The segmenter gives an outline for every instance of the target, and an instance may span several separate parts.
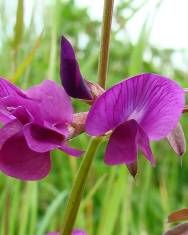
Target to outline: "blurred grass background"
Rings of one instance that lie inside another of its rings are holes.
[[[135,180],[130,176],[125,166],[107,167],[103,162],[103,158],[106,142],[102,143],[95,158],[88,180],[84,196],[76,223],[76,227],[84,229],[91,235],[160,235],[168,226],[166,222],[167,216],[171,211],[184,207],[188,207],[188,171],[187,152],[184,157],[182,167],[178,158],[165,140],[152,144],[154,154],[158,163],[156,168],[152,168],[149,163],[143,157],[139,155],[139,171]],[[25,89],[46,79],[53,79],[60,83],[59,72],[59,51],[61,33],[66,35],[73,43],[81,68],[82,74],[89,80],[96,81],[101,22],[90,17],[86,8],[78,7],[75,0],[59,0],[49,1],[44,6],[41,20],[43,24],[41,32],[36,20],[37,0],[33,6],[32,15],[29,24],[25,24],[24,0],[15,1],[15,9],[9,8],[9,1],[0,0],[0,75],[14,82]],[[69,157],[59,151],[54,151],[52,155],[53,168],[48,177],[39,182],[22,182],[0,174],[0,235],[44,235],[45,232],[57,230],[62,223],[63,214],[66,201],[81,160]],[[187,84],[187,72],[177,68],[172,58],[176,51],[169,49],[160,50],[150,44],[149,37],[156,14],[161,2],[157,3],[153,13],[147,16],[142,28],[138,34],[138,41],[133,44],[126,32],[126,25],[147,1],[137,0],[137,7],[133,6],[133,1],[126,0],[119,2],[114,11],[113,26],[111,41],[108,81],[108,87],[127,77],[138,73],[147,72],[159,73],[173,78],[186,88]],[[89,137],[83,134],[72,141],[72,145],[86,150],[88,143]],[[86,110],[90,107],[74,100],[74,107],[77,112]],[[188,136],[186,115],[183,116],[182,121],[186,136]],[[8,26],[11,20],[14,20],[12,33]]]

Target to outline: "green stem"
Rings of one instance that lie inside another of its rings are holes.
[[[111,28],[112,16],[113,10],[114,0],[105,0],[104,4],[103,19],[102,28],[101,43],[99,60],[98,73],[98,82],[101,87],[105,89],[105,85],[106,81],[108,64],[109,52],[110,34]]]
[[[75,221],[80,204],[84,188],[90,168],[97,148],[102,140],[102,136],[91,139],[91,140],[84,158],[82,162],[72,188],[65,211],[62,229],[61,230],[61,235],[71,235],[71,234]],[[102,31],[101,44],[99,60],[98,73],[98,82],[101,87],[105,88],[106,79],[107,75],[108,60],[109,54],[109,48],[110,36],[111,26],[113,7],[114,0],[104,0],[104,9],[103,14]]]
[[[95,137],[97,138],[92,138],[89,145],[84,158],[82,162],[79,170],[73,185],[72,190],[69,197],[66,209],[65,211],[63,224],[61,232],[62,235],[70,235],[74,225],[76,217],[78,211],[82,196],[84,188],[91,165],[93,159],[98,146],[102,140],[102,137]]]

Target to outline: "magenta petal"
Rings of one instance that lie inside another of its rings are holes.
[[[13,177],[23,180],[38,180],[43,178],[48,175],[49,172],[51,167],[50,158],[50,154],[49,152],[40,154],[35,152],[34,152],[28,148],[26,142],[23,137],[16,137],[9,139],[3,146],[0,152],[0,170],[6,174]]]
[[[38,100],[40,106],[40,110],[44,119],[49,122],[52,123],[72,122],[73,116],[73,111],[70,98],[69,97],[64,90],[64,89],[54,82],[54,81],[50,80],[46,80],[40,85],[34,86],[27,91],[28,96],[32,98],[33,99]]]
[[[3,98],[9,96],[19,96],[25,98],[26,96],[24,92],[20,89],[15,86],[16,85],[11,84],[8,80],[1,78],[0,79],[0,98]]]
[[[9,96],[2,99],[1,98],[1,102],[9,111],[11,115],[13,115],[15,111],[15,116],[18,116],[18,119],[20,119],[25,122],[25,121],[34,120],[38,123],[43,123],[43,119],[42,117],[40,108],[39,103],[38,101],[35,101],[29,98],[16,97],[12,96]]]
[[[176,125],[181,115],[184,104],[184,90],[175,82],[162,76],[153,74],[141,74],[124,81],[114,86],[99,97],[91,108],[86,121],[86,130],[88,134],[96,136],[101,135],[123,123],[124,121],[132,119],[136,120],[138,124],[142,126],[149,138],[158,140],[166,136]]]
[[[86,235],[88,234],[84,231],[79,229],[75,229],[74,231],[73,229],[72,235]]]
[[[83,150],[79,150],[71,147],[69,146],[65,143],[60,147],[59,148],[59,149],[72,156],[78,157],[82,155],[84,152]]]
[[[16,119],[15,118],[7,109],[3,103],[2,103],[0,99],[0,122],[4,124],[5,124],[11,121],[12,120]]]
[[[92,99],[91,95],[87,86],[80,72],[79,66],[77,61],[75,55],[74,51],[69,41],[63,36],[62,35],[61,42],[61,49],[60,62],[61,60],[60,69],[61,81],[67,93],[72,97],[82,99]]]
[[[23,107],[19,106],[12,111],[12,115],[13,115],[23,124],[27,124],[25,123],[31,122],[32,118],[28,111]]]
[[[63,135],[51,129],[40,126],[33,123],[31,123],[24,126],[23,131],[25,138],[30,149],[37,152],[42,153],[50,151],[59,147],[63,144],[64,140],[65,140]]]
[[[118,126],[113,132],[109,140],[104,160],[106,164],[110,165],[125,164],[130,164],[136,161],[137,159],[137,141],[138,125],[135,120],[130,120]]]
[[[23,126],[19,121],[15,119],[16,120],[11,121],[3,126],[0,130],[0,149],[1,149],[4,143],[10,138],[21,131],[23,127]]]
[[[138,143],[141,149],[141,150],[146,157],[151,163],[154,167],[156,163],[156,162],[153,156],[152,150],[151,150],[148,136],[147,135],[141,127],[139,127],[138,138]]]

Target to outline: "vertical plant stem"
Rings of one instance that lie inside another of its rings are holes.
[[[109,52],[110,34],[111,28],[112,16],[113,10],[114,0],[105,0],[104,2],[103,21],[102,26],[102,30],[101,43],[99,60],[98,71],[98,81],[99,85],[105,89],[106,80],[107,74],[108,62]]]
[[[63,224],[61,232],[62,235],[70,235],[72,231],[76,217],[79,206],[81,201],[82,195],[87,177],[88,175],[91,164],[96,151],[102,139],[102,137],[98,137],[91,139],[91,140],[87,150],[77,175],[73,185],[72,190],[70,194],[65,212]]]
[[[64,216],[63,224],[61,232],[62,235],[70,235],[72,231],[75,221],[80,204],[85,184],[96,150],[102,140],[102,137],[98,137],[91,139],[90,144],[83,160],[73,185],[72,190],[70,194]],[[113,7],[114,0],[105,0],[104,3],[103,19],[102,26],[102,31],[101,44],[99,60],[98,73],[98,82],[104,89],[105,87],[108,63],[109,50],[109,46],[111,26]]]

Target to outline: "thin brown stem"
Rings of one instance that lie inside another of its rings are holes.
[[[105,89],[106,80],[107,74],[108,62],[109,52],[110,34],[111,30],[112,16],[113,10],[114,0],[105,0],[104,4],[103,19],[102,30],[101,41],[100,54],[99,58],[98,75],[98,82],[101,87]]]

